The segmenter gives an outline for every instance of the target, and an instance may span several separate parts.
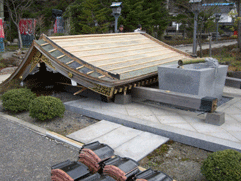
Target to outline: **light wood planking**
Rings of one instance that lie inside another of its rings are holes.
[[[64,39],[79,38],[84,38],[88,37],[86,38],[94,37],[92,38],[101,37],[116,36],[121,36],[132,35],[134,36],[139,35],[141,34],[137,33],[129,32],[131,33],[117,34],[119,33],[107,34],[91,34],[87,35],[89,34],[83,35],[78,35],[62,36],[50,36],[49,38],[53,41],[59,39],[63,40]]]
[[[128,53],[130,54],[122,53],[110,55],[102,56],[100,56],[86,57],[84,60],[89,63],[99,62],[105,60],[109,60],[119,58],[127,57],[135,55],[145,54],[150,53],[156,52],[160,52],[160,49],[156,48],[155,49],[151,48],[149,49],[142,50],[131,52]],[[79,58],[81,58],[81,56],[76,56]]]
[[[119,70],[118,71],[114,71],[114,73],[122,74],[135,71],[147,68],[156,66],[167,63],[174,62],[172,61],[177,60],[180,58],[178,57],[175,58],[168,61],[165,61],[161,60],[161,62],[146,66],[142,66],[142,67],[135,68],[128,70],[123,71]]]
[[[153,63],[158,61],[162,61],[162,59],[158,59],[160,58],[149,61],[151,60],[149,60],[133,64],[124,66],[122,66],[110,69],[107,69],[107,71],[111,71],[110,72],[114,70],[117,70],[126,68],[133,67],[146,64],[149,63]],[[172,54],[170,55],[164,56],[162,57],[163,59],[176,57],[181,55],[177,54],[172,55],[174,54]]]
[[[92,64],[98,67],[101,67],[103,69],[109,69],[113,67],[117,67],[119,65],[117,64],[122,65],[127,63],[131,64],[133,62],[137,62],[142,60],[149,59],[149,60],[155,58],[160,58],[158,59],[162,58],[159,56],[165,55],[170,53],[174,53],[170,51],[166,51],[161,53],[157,52],[156,54],[149,54],[145,56],[140,58],[140,57],[129,59],[124,60],[122,59],[121,61],[117,61],[112,63],[111,62],[103,64],[98,65],[94,64]]]
[[[100,79],[105,77],[105,75],[103,75],[101,76],[97,77]]]
[[[51,53],[57,50],[58,49],[53,49],[48,52]]]
[[[94,71],[90,71],[86,73],[88,75],[92,73],[94,73]]]
[[[50,44],[48,43],[45,43],[43,44],[40,45],[43,46]]]
[[[144,50],[142,49],[153,48],[158,48],[158,45],[149,45],[151,44],[145,46],[141,45],[143,46],[135,46],[130,48],[124,47],[126,48],[119,48],[119,47],[114,49],[112,48],[113,49],[98,50],[80,53],[81,52],[75,53],[73,54],[76,56],[81,56],[82,60],[83,59],[86,57],[94,56],[105,55],[117,53],[123,53],[123,52],[127,53],[131,51]]]
[[[56,58],[59,59],[65,56],[66,55],[62,55],[58,57]]]
[[[58,43],[58,45],[65,49],[65,48],[70,47],[74,47],[82,45],[82,46],[91,45],[95,45],[102,44],[100,45],[105,44],[116,43],[131,42],[135,42],[133,41],[141,42],[139,41],[144,40],[146,39],[142,37],[141,39],[137,38],[139,39],[126,40],[126,38],[124,41],[124,38],[121,42],[120,39],[118,42],[117,40],[111,41],[95,42],[91,43],[86,43],[86,44],[78,42],[76,43],[71,42],[67,43]]]
[[[126,43],[118,44],[113,44],[99,45],[99,44],[97,45],[81,46],[66,48],[64,49],[72,53],[78,52],[82,52],[91,51],[100,50],[116,48],[128,47],[140,45],[137,41],[136,43],[130,42],[124,42]],[[155,44],[157,43],[148,40],[144,40],[143,42],[142,40],[142,44],[148,45],[149,44]]]
[[[57,39],[52,41],[56,42],[54,43],[61,43],[61,42],[65,43],[68,42],[66,43],[71,42],[79,42],[94,41],[104,41],[102,40],[110,41],[114,39],[131,39],[143,37],[142,35],[137,34],[135,35],[119,36],[115,36],[109,37],[111,36],[103,37],[104,36],[100,37],[91,37],[77,38],[61,39],[57,40]]]
[[[74,62],[74,60],[70,61],[65,64],[68,65]]]
[[[76,70],[78,70],[86,66],[83,65],[81,66],[76,68]]]

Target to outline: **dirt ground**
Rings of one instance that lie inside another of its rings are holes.
[[[205,177],[201,174],[200,169],[202,165],[202,163],[207,157],[211,152],[206,151],[201,149],[186,145],[177,142],[169,141],[154,151],[141,161],[141,166],[145,168],[152,168],[152,169],[161,171],[167,174],[177,181],[206,181]]]

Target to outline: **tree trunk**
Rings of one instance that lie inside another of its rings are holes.
[[[23,46],[21,34],[20,32],[19,25],[17,27],[18,32],[19,44],[19,49],[22,50]]]

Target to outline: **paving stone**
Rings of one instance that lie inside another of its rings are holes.
[[[222,132],[223,130],[221,127],[223,126],[217,126],[209,124],[203,123],[191,123],[191,124],[198,132],[203,133],[207,133],[212,132],[210,133],[215,132]]]
[[[69,104],[69,109],[96,119],[104,119],[130,127],[134,127],[137,129],[169,137],[173,140],[212,151],[231,148],[241,150],[240,146],[235,144],[241,145],[241,139],[238,144],[235,139],[239,139],[231,133],[234,132],[238,135],[241,130],[241,113],[238,107],[241,102],[240,98],[235,97],[235,98],[222,107],[219,111],[225,112],[226,122],[220,126],[216,126],[204,123],[204,118],[191,117],[194,113],[190,115],[185,112],[179,111],[170,111],[163,107],[158,108],[153,106],[140,104],[141,103],[133,103],[125,105],[120,105],[112,103],[104,104],[99,101],[88,99],[80,100],[75,103],[76,107]],[[90,108],[91,104],[99,104],[100,106]],[[227,135],[226,140],[221,134]],[[160,120],[154,121],[156,116]],[[233,89],[229,89],[230,93],[232,93]],[[121,108],[121,112],[117,110]],[[190,127],[185,125],[190,124]]]
[[[133,139],[124,144],[119,147],[115,149],[115,153],[123,157],[129,157],[137,161],[139,161],[161,145],[168,141],[170,139],[160,136],[145,132],[142,134],[141,134]]]
[[[230,115],[231,118],[230,119],[234,119],[235,121],[229,123],[241,123],[241,114],[232,114]],[[236,122],[235,121],[236,121]]]
[[[99,141],[100,143],[104,143],[109,145],[110,146],[114,149],[123,144],[129,141],[135,137],[143,133],[142,131],[137,130],[123,126],[121,126],[117,128],[112,130],[112,131],[107,133],[104,135],[97,138],[92,141]],[[94,133],[97,130],[93,130]]]
[[[219,138],[220,138],[233,141],[238,142],[239,142],[239,140],[229,133],[227,132],[216,132],[214,133],[209,133],[209,135]]]
[[[221,126],[222,128],[228,131],[241,131],[241,124],[239,123],[237,124],[225,124]]]
[[[83,143],[88,143],[95,139],[100,137],[108,133],[109,132],[113,131],[113,130],[118,128],[122,126],[118,124],[116,124],[108,121],[104,121],[104,120],[97,123],[80,130],[66,136],[68,137],[75,140],[79,141]]]
[[[241,140],[241,130],[240,132],[234,131],[232,131],[229,133],[236,137],[240,142]]]
[[[186,124],[187,122],[180,116],[158,116],[159,121],[164,124],[180,123],[182,123]]]
[[[191,125],[187,123],[188,124],[181,123],[183,124],[177,124],[173,123],[175,124],[165,124],[173,127],[180,128],[186,130],[192,131],[196,132],[196,131]]]

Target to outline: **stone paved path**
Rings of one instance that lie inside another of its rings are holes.
[[[216,143],[240,150],[241,150],[241,89],[225,88],[228,94],[232,94],[237,95],[234,99],[224,104],[217,109],[221,111],[225,112],[225,116],[226,122],[220,126],[211,125],[204,122],[205,115],[197,115],[200,113],[194,113],[172,109],[161,106],[156,106],[135,102],[125,105],[121,105],[113,103],[105,103],[95,99],[87,98],[75,101],[65,103],[67,109],[78,112],[87,116],[100,119],[103,119],[125,125],[131,127],[135,127],[140,130],[149,131],[169,138],[180,142],[212,151],[221,149],[217,147],[212,147],[212,143]],[[208,144],[204,147],[201,147],[204,145],[202,141],[204,141]]]
[[[170,139],[164,137],[146,132],[141,131],[123,126],[122,125],[103,120],[101,121],[71,134],[66,136],[77,141],[84,143],[90,143],[96,141],[107,144],[115,150],[115,154],[124,157],[128,157],[133,159],[139,161],[145,157],[150,153]]]

